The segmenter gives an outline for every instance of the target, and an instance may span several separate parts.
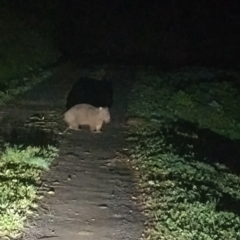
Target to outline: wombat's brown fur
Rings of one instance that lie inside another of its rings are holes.
[[[103,123],[109,123],[110,121],[110,114],[108,108],[103,108],[101,107],[97,108],[91,105],[87,104],[79,104],[74,106],[70,109],[64,114],[64,120],[67,124],[68,126],[66,130],[64,132],[68,130],[69,129],[79,130],[79,126],[87,125],[90,126],[90,130],[93,132],[100,133]]]

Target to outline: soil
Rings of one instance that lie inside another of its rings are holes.
[[[68,66],[62,66],[54,70],[51,78],[37,85],[31,90],[1,108],[2,125],[2,141],[7,141],[13,144],[39,145],[44,146],[50,144],[59,147],[59,157],[53,162],[51,171],[44,173],[42,189],[45,196],[39,203],[39,216],[29,220],[29,226],[25,229],[24,240],[44,239],[53,238],[57,240],[79,240],[83,239],[96,240],[140,239],[142,234],[144,219],[139,206],[135,200],[137,195],[131,172],[120,153],[124,144],[124,124],[127,100],[121,96],[126,96],[131,87],[128,83],[131,77],[130,73],[126,71],[118,71],[113,81],[114,97],[114,102],[110,111],[112,120],[108,125],[104,125],[101,134],[93,134],[87,128],[80,131],[70,131],[63,135],[59,134],[66,128],[61,115],[65,111],[66,97],[73,84],[84,71],[74,71]]]

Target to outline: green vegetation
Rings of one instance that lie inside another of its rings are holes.
[[[23,11],[16,11],[19,6],[15,3],[6,4],[1,2],[0,15],[0,33],[1,37],[0,42],[0,104],[7,102],[15,96],[28,90],[35,84],[49,77],[50,73],[44,70],[44,68],[55,62],[59,56],[59,54],[54,45],[53,26],[49,23],[52,21],[44,21],[44,17],[40,20],[38,19],[41,13],[38,15],[29,13],[19,14]],[[57,155],[57,149],[51,146],[45,148],[31,147],[23,148],[23,146],[12,146],[6,145],[4,152],[0,152],[0,238],[6,236],[10,238],[14,238],[21,234],[27,216],[34,214],[37,207],[37,200],[42,197],[37,193],[40,186],[40,178],[43,170],[48,170],[51,162]],[[48,9],[44,8],[42,13],[48,12],[52,5],[48,4]],[[23,7],[22,9],[29,9]],[[40,8],[36,6],[36,9]]]
[[[136,114],[150,118],[153,117],[157,118],[163,116],[167,117],[172,120],[181,119],[197,124],[201,128],[207,128],[215,132],[231,139],[240,139],[240,113],[239,109],[240,97],[239,91],[235,86],[240,80],[240,75],[231,72],[200,69],[189,69],[173,74],[165,74],[154,72],[152,69],[147,72],[138,72],[137,77],[140,82],[135,84],[133,91],[133,102],[129,109],[129,114],[132,115]]]
[[[240,218],[239,211],[240,195],[239,191],[240,183],[240,177],[231,173],[225,165],[215,164],[210,165],[196,160],[190,144],[184,154],[180,155],[178,149],[166,140],[167,135],[172,123],[180,119],[196,123],[201,127],[204,127],[233,139],[240,139],[239,122],[240,118],[237,106],[239,99],[238,91],[229,80],[239,78],[237,74],[218,71],[210,71],[199,69],[192,70],[188,70],[171,74],[162,74],[152,70],[139,72],[138,79],[133,87],[129,109],[129,116],[142,117],[149,120],[149,124],[138,128],[129,128],[128,135],[129,153],[134,167],[139,170],[140,187],[144,189],[143,200],[146,206],[146,213],[148,217],[148,229],[146,233],[148,239],[179,240],[240,240]]]
[[[34,210],[38,207],[37,200],[42,197],[36,193],[40,183],[40,178],[43,170],[49,170],[49,167],[52,161],[57,155],[57,149],[49,145],[46,149],[35,147],[28,147],[24,149],[22,146],[12,146],[6,145],[6,149],[0,156],[0,232],[0,237],[6,236],[15,237],[21,233],[27,216],[34,214]]]
[[[42,81],[51,76],[52,73],[48,71],[44,72],[39,72],[39,73],[37,77],[33,76],[28,78],[24,78],[24,80],[23,81],[19,81],[17,80],[12,82],[12,83],[14,82],[17,84],[13,87],[11,87],[9,86],[7,87],[7,91],[1,91],[0,89],[0,105],[5,103],[10,100],[14,98],[16,95],[21,94],[27,91],[33,87],[36,84]]]

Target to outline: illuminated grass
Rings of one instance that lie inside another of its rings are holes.
[[[240,201],[240,177],[231,173],[228,168],[223,165],[217,164],[210,165],[196,160],[195,155],[190,145],[184,155],[179,155],[177,149],[166,140],[168,129],[172,122],[180,118],[190,121],[204,122],[204,126],[217,131],[232,138],[239,138],[239,133],[234,125],[227,125],[227,121],[223,118],[224,123],[218,121],[220,114],[216,119],[210,117],[214,109],[207,114],[211,106],[199,104],[197,100],[208,101],[203,92],[198,96],[198,88],[188,80],[187,87],[189,91],[176,91],[176,85],[182,83],[177,81],[180,75],[195,79],[200,77],[196,74],[180,73],[169,75],[157,75],[151,72],[148,76],[147,72],[138,75],[140,80],[134,85],[130,99],[132,99],[129,109],[130,115],[143,117],[149,121],[149,125],[129,129],[127,138],[130,158],[135,168],[139,170],[139,186],[146,193],[141,196],[146,207],[147,223],[146,235],[147,239],[156,240],[222,240],[229,239],[233,240],[240,239],[240,212],[234,203],[239,207]],[[222,108],[220,115],[224,112],[224,104],[230,101],[233,106],[238,100],[234,94],[235,90],[225,83],[217,86],[217,83],[209,83],[209,88],[205,86],[205,90],[210,89],[212,93],[221,92],[218,98],[212,98],[221,104]],[[238,121],[238,114],[227,108],[228,119],[234,119]],[[227,93],[224,92],[223,84],[227,85],[226,89]],[[204,119],[208,116],[208,125]],[[225,129],[222,133],[220,126]],[[195,115],[200,118],[194,120]],[[232,111],[234,114],[228,114]]]
[[[0,159],[0,234],[1,237],[8,236],[15,237],[20,234],[23,229],[25,221],[28,215],[33,213],[37,206],[36,199],[37,201],[37,191],[41,175],[43,170],[48,170],[52,161],[57,155],[57,149],[50,146],[45,149],[43,149],[36,147],[32,147],[22,148],[22,146],[18,146],[10,147],[6,144],[6,150],[1,154]]]

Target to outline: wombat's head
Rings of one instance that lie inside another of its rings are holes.
[[[110,115],[109,111],[107,107],[106,108],[100,107],[99,110],[101,118],[105,123],[109,123],[110,121]]]

